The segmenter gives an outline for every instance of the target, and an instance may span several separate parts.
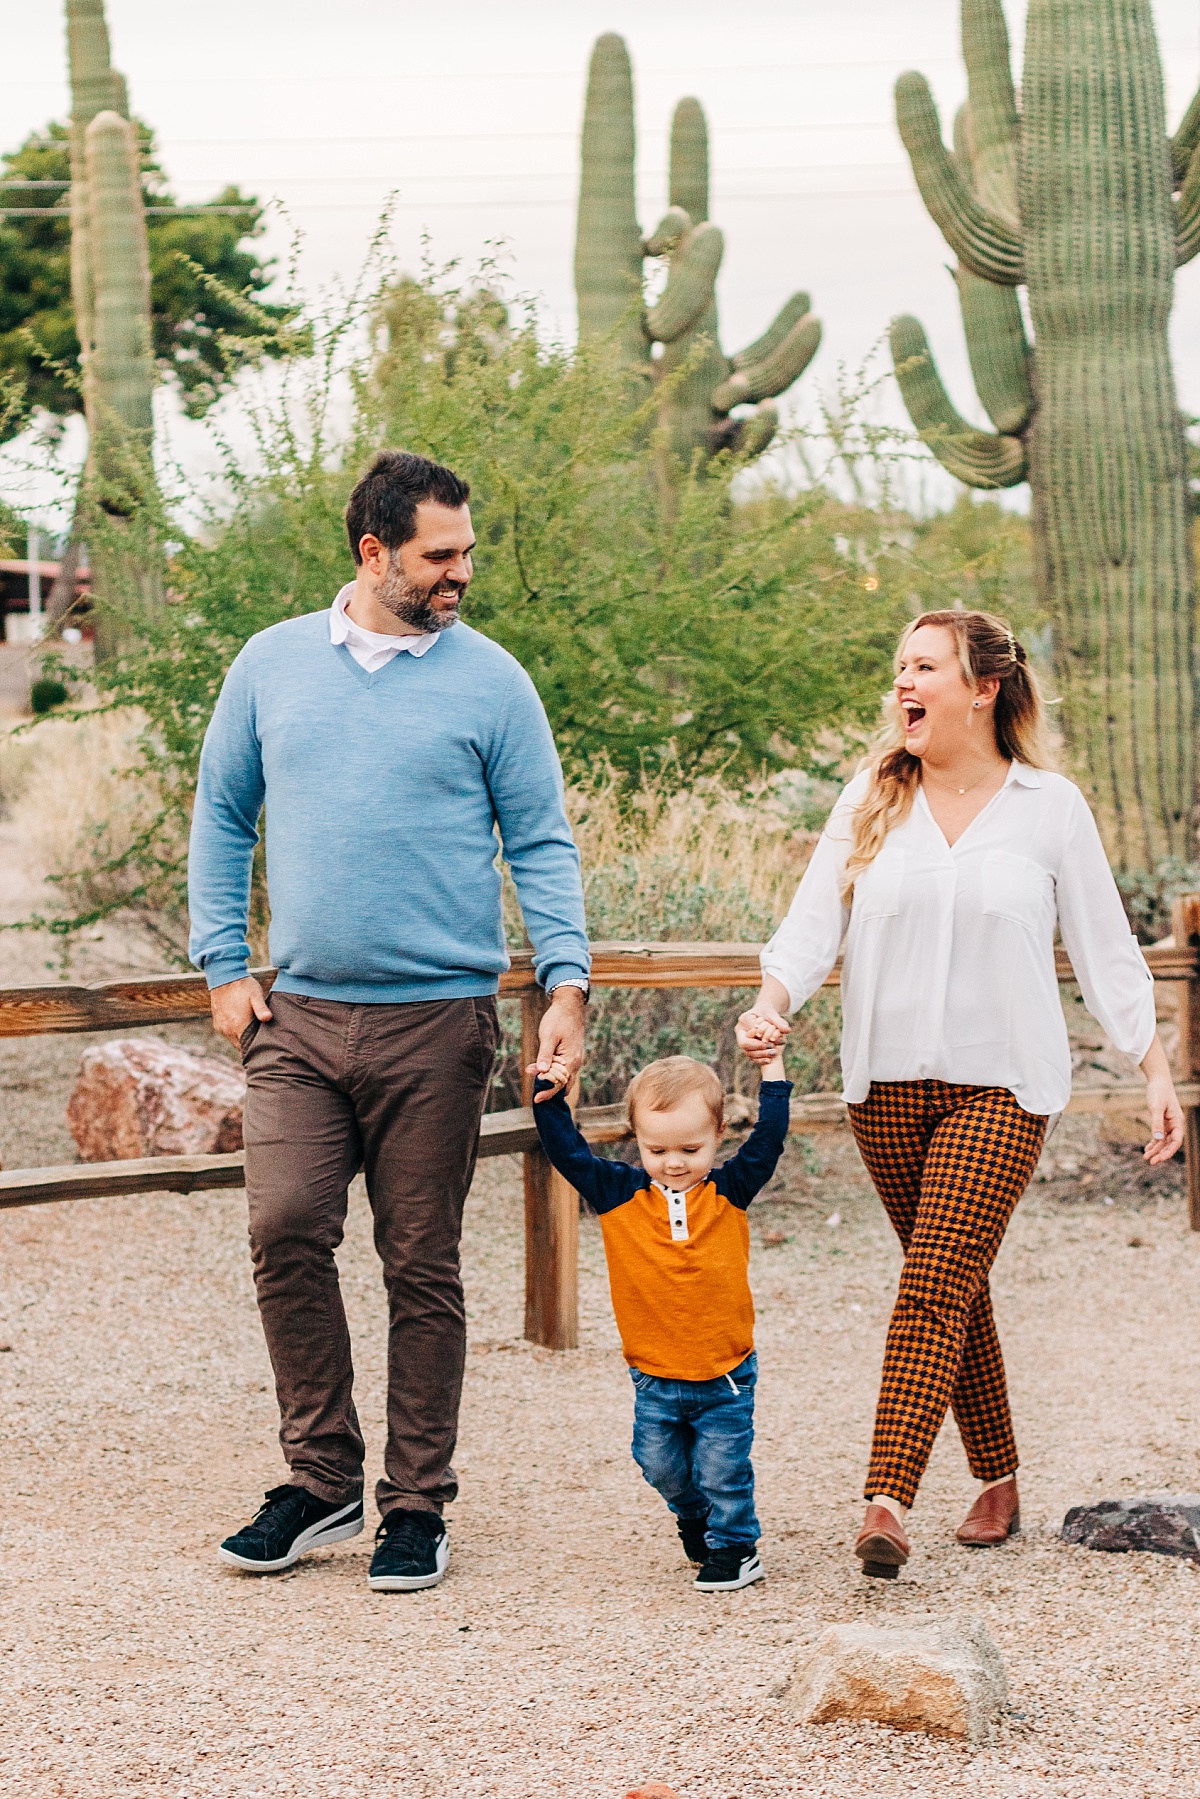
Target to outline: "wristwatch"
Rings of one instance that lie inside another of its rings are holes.
[[[561,987],[570,987],[581,991],[586,1005],[590,998],[590,981],[584,978],[568,977],[555,984],[553,988],[548,989],[548,997],[552,997]]]

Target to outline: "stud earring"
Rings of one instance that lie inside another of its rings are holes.
[[[973,703],[974,709],[979,709],[981,703],[977,701]]]

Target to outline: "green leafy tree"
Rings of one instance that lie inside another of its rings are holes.
[[[236,362],[229,355],[230,340],[244,340],[248,353],[277,353],[273,342],[263,342],[263,326],[285,322],[292,315],[288,307],[264,305],[260,297],[272,278],[271,263],[255,254],[253,244],[263,233],[261,204],[231,185],[210,204],[236,208],[235,212],[188,212],[179,207],[158,160],[152,130],[139,123],[145,205],[160,209],[147,218],[150,257],[153,348],[160,372],[176,386],[188,415],[201,417],[217,397]],[[62,183],[58,186],[5,187],[5,208],[30,213],[0,220],[0,368],[24,382],[27,406],[64,417],[84,409],[76,374],[79,354],[70,282],[70,218],[65,199],[70,173],[68,127],[54,122],[2,158],[6,182]],[[238,301],[242,295],[256,302],[261,316],[256,321]],[[20,428],[21,419],[8,420],[7,435]]]
[[[610,345],[571,350],[547,344],[532,315],[512,324],[493,292],[450,290],[429,278],[392,287],[377,309],[375,343],[361,363],[347,351],[362,320],[314,326],[313,354],[289,361],[282,385],[249,411],[257,458],[252,472],[227,455],[228,503],[185,540],[169,567],[170,604],[146,626],[144,645],[102,671],[111,698],[144,714],[143,763],[163,809],[109,873],[114,888],[177,910],[182,905],[183,843],[202,737],[226,669],[247,637],[280,619],[325,607],[352,571],[341,515],[361,467],[381,443],[399,444],[456,466],[470,481],[479,549],[465,619],[510,649],[530,672],[546,705],[569,777],[587,781],[604,765],[632,796],[648,767],[685,784],[711,772],[737,784],[789,766],[824,766],[844,733],[860,734],[875,716],[897,632],[907,614],[908,567],[888,562],[871,574],[858,549],[872,522],[863,514],[852,553],[844,547],[842,511],[817,492],[732,505],[728,483],[745,464],[730,451],[683,479],[667,505],[655,478],[657,447],[649,418],[630,409],[626,376]],[[338,397],[348,375],[357,402],[347,430]],[[144,523],[160,541],[183,533],[166,517]]]

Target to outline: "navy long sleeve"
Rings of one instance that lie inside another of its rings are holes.
[[[640,1167],[595,1156],[578,1130],[562,1092],[533,1106],[534,1115],[543,1149],[554,1167],[583,1196],[592,1209],[601,1215],[626,1202],[649,1183],[646,1171]],[[773,1175],[785,1145],[789,1126],[791,1082],[763,1082],[760,1087],[758,1119],[750,1136],[734,1156],[713,1170],[710,1177],[720,1194],[744,1211]],[[538,1091],[550,1084],[538,1082]]]

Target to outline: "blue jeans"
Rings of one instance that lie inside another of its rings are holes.
[[[757,1363],[754,1352],[727,1376],[701,1382],[653,1377],[635,1368],[629,1369],[635,1390],[632,1452],[647,1481],[661,1494],[678,1518],[708,1517],[706,1540],[710,1549],[757,1542],[761,1531],[754,1507],[754,1477],[750,1458]]]

